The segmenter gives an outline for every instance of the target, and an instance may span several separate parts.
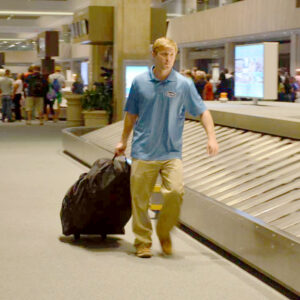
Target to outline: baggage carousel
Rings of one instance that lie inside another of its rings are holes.
[[[183,155],[185,192],[180,221],[184,226],[199,234],[298,295],[300,295],[300,140],[296,138],[285,137],[281,127],[280,136],[268,134],[263,129],[259,132],[243,128],[234,128],[222,125],[216,125],[216,134],[220,147],[220,153],[214,157],[209,157],[206,153],[206,136],[204,130],[197,120],[187,119],[185,123],[183,138]],[[63,143],[64,151],[87,165],[91,165],[96,159],[103,157],[112,157],[115,145],[119,141],[124,123],[121,121],[95,131],[91,128],[78,127],[65,129],[63,133]],[[125,155],[130,158],[130,144]]]

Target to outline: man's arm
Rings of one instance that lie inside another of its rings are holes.
[[[214,123],[211,115],[209,111],[207,110],[202,113],[200,118],[203,126],[206,132],[208,138],[207,147],[207,153],[210,155],[215,155],[218,153],[219,147],[217,142],[216,139],[214,128]]]
[[[125,116],[124,123],[123,132],[121,137],[121,141],[118,143],[115,149],[115,155],[119,156],[120,155],[124,154],[125,150],[126,150],[127,146],[128,139],[136,121],[139,115],[131,114],[127,112]]]

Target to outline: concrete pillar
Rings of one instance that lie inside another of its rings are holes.
[[[91,86],[94,82],[98,82],[102,81],[102,79],[100,75],[102,72],[101,68],[102,66],[106,67],[110,67],[104,59],[105,53],[107,49],[107,46],[99,45],[90,45],[90,54],[89,75],[89,82]]]
[[[188,48],[180,48],[180,54],[179,52],[180,58],[179,56],[180,60],[179,69],[180,71],[184,69],[191,69],[193,66],[192,62],[189,58],[190,49]]]
[[[224,67],[228,69],[229,73],[230,72],[234,71],[234,54],[235,44],[231,42],[227,42],[228,43],[225,43],[224,61]]]
[[[293,33],[291,34],[290,53],[290,72],[291,76],[295,76],[296,74],[296,69],[300,69],[300,34]]]
[[[123,116],[124,98],[124,60],[137,59],[145,60],[150,58],[150,46],[151,24],[151,0],[119,0],[115,8],[114,21],[114,57],[113,61],[114,77],[114,115],[113,117],[114,121],[121,120]]]

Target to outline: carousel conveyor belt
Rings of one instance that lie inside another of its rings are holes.
[[[198,121],[186,120],[183,135],[183,156],[185,193],[180,220],[182,224],[207,238],[247,263],[288,288],[294,292],[299,293],[300,289],[300,141],[291,139],[238,129],[220,126],[215,127],[216,134],[220,149],[219,155],[213,157],[207,156],[206,147],[207,138],[204,130]],[[89,165],[99,158],[112,156],[115,146],[119,140],[122,132],[123,122],[121,121],[100,129],[91,130],[80,127],[65,129],[63,138],[64,148],[66,152]],[[130,158],[130,142],[125,154]]]

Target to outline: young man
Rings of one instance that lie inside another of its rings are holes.
[[[61,72],[62,69],[61,68],[58,64],[56,67],[55,65],[55,73],[51,74],[48,79],[49,83],[50,84],[52,89],[54,89],[56,93],[56,97],[54,101],[54,105],[53,106],[55,114],[53,120],[55,123],[59,119],[60,111],[60,105],[62,101],[62,88],[66,87],[65,86],[65,78],[63,74]]]
[[[31,125],[32,116],[32,112],[34,108],[35,108],[39,116],[39,119],[40,125],[44,125],[43,118],[43,101],[45,86],[47,83],[44,79],[42,75],[40,73],[40,67],[38,66],[34,66],[33,69],[33,73],[29,74],[26,78],[25,81],[27,88],[26,106],[27,116],[27,120],[26,124]]]
[[[12,122],[12,103],[13,85],[13,81],[10,77],[10,72],[9,70],[5,70],[4,77],[0,76],[0,92],[2,95],[2,121],[5,122],[5,118],[7,118],[8,122]]]
[[[208,137],[207,150],[210,155],[215,155],[218,151],[218,145],[215,137],[213,120],[196,90],[193,82],[172,69],[174,64],[177,52],[177,46],[175,42],[167,38],[160,38],[153,44],[153,53],[154,65],[151,70],[135,78],[132,85],[125,109],[126,112],[121,140],[117,145],[115,150],[116,156],[124,153],[130,133],[134,126],[134,134],[132,144],[131,188],[132,200],[133,230],[136,237],[134,244],[137,250],[136,255],[143,258],[151,257],[152,233],[152,228],[148,213],[148,206],[150,197],[158,175],[160,174],[162,179],[161,192],[164,198],[164,204],[158,219],[156,229],[164,254],[168,255],[172,254],[172,247],[170,235],[170,231],[177,223],[179,216],[183,193],[183,174],[181,157],[182,147],[182,134],[186,111],[195,116],[201,115],[201,120]]]

